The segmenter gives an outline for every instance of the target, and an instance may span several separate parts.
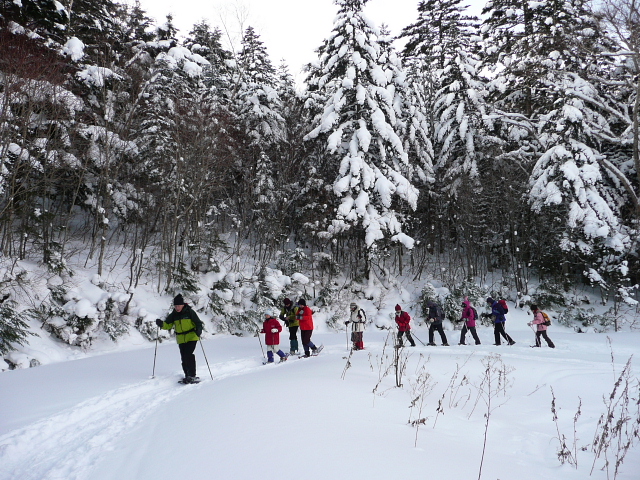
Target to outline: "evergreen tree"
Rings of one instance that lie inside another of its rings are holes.
[[[603,169],[602,152],[604,147],[602,138],[613,138],[608,119],[610,112],[595,79],[608,77],[611,63],[599,54],[609,48],[610,41],[582,0],[545,1],[534,3],[510,0],[488,2],[485,12],[488,16],[485,25],[486,58],[500,68],[493,82],[493,98],[501,112],[499,119],[508,157],[531,173],[529,198],[535,213],[547,212],[541,219],[547,227],[545,233],[555,239],[555,248],[541,251],[537,262],[563,264],[566,272],[573,270],[572,261],[580,271],[600,270],[601,276],[609,268],[601,263],[602,258],[614,258],[605,251],[621,253],[626,247],[628,237],[619,220],[619,202],[611,169]]]
[[[58,2],[54,0],[1,0],[0,5],[0,25],[4,28],[8,27],[9,22],[13,22],[28,30],[30,30],[45,38],[50,38],[59,43],[63,43],[66,36],[65,26],[69,23],[69,12]]]
[[[402,231],[402,202],[410,209],[416,209],[417,191],[408,178],[409,170],[408,157],[399,134],[402,130],[400,111],[403,101],[401,95],[406,80],[397,59],[379,40],[379,32],[361,13],[367,0],[335,0],[339,8],[332,32],[318,50],[319,61],[311,70],[307,81],[311,91],[321,91],[327,100],[321,115],[314,120],[314,128],[307,136],[308,140],[319,139],[325,143],[329,163],[327,170],[334,177],[333,192],[341,203],[336,208],[335,218],[326,233],[330,238],[354,228],[364,233],[361,239],[371,255],[378,243],[384,240],[398,241],[411,249],[414,241]]]
[[[464,15],[464,8],[460,6],[461,0],[431,0],[421,2],[418,6],[419,17],[417,22],[405,28],[400,37],[408,37],[403,53],[408,62],[416,67],[430,72],[433,80],[433,104],[428,106],[434,117],[434,133],[436,165],[444,192],[456,196],[464,177],[471,179],[470,185],[477,184],[479,176],[477,158],[487,126],[484,119],[488,113],[484,102],[485,90],[484,83],[479,73],[480,63],[476,53],[477,48],[474,40],[477,18]],[[426,117],[426,112],[421,114]]]

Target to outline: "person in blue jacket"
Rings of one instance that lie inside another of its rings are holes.
[[[516,343],[505,331],[505,326],[506,318],[504,309],[500,303],[489,296],[486,301],[492,310],[491,314],[494,324],[494,329],[495,345],[501,345],[501,336],[507,341],[510,346]]]

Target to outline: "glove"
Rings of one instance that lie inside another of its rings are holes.
[[[202,329],[198,329],[197,331],[196,329],[196,335],[199,337],[201,337],[202,333]]]
[[[272,328],[271,331],[271,333],[278,333],[278,329],[276,328]]]
[[[345,325],[349,325],[351,322],[350,321],[346,321],[345,324]]]
[[[163,325],[163,321],[160,319],[156,319],[155,322],[157,326],[161,328]]]

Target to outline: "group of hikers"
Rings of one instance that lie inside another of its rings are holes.
[[[285,361],[289,355],[299,355],[298,329],[305,357],[317,354],[322,347],[317,347],[311,340],[314,327],[311,307],[307,306],[304,298],[300,298],[295,305],[290,298],[285,298],[277,319],[273,312],[266,312],[262,328],[258,333],[265,335],[265,343],[267,347],[267,363],[274,363],[274,355],[278,355],[280,362]],[[194,310],[184,300],[179,293],[173,300],[174,308],[164,321],[160,319],[156,320],[158,327],[167,330],[174,330],[179,348],[184,376],[183,383],[197,383],[195,351],[196,345],[202,334],[203,324]],[[508,306],[504,300],[497,300],[489,297],[485,300],[492,313],[482,313],[482,317],[490,318],[494,326],[494,345],[501,345],[502,338],[510,345],[517,343],[506,333],[505,325]],[[345,323],[346,327],[351,326],[351,335],[352,349],[356,351],[364,349],[363,334],[366,322],[366,314],[362,308],[353,301],[350,305],[350,317]],[[427,302],[428,308],[429,340],[426,345],[435,346],[434,338],[436,330],[439,333],[443,346],[449,346],[443,326],[445,315],[441,305],[431,300]],[[477,311],[466,297],[462,303],[461,320],[463,324],[458,345],[466,345],[466,334],[470,333],[477,346],[481,344],[476,329]],[[403,347],[404,336],[413,348],[416,345],[411,332],[411,316],[399,305],[395,305],[395,320],[398,329],[396,347]],[[556,348],[546,332],[550,322],[547,315],[539,309],[537,305],[533,304],[529,307],[535,317],[527,325],[536,326],[535,348],[541,346],[540,336],[544,338],[550,348]],[[290,350],[286,354],[279,346],[279,336],[283,328],[278,318],[283,322],[289,331]]]

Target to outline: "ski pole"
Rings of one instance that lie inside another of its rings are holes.
[[[210,373],[211,378],[213,381],[213,376],[210,368],[202,342],[203,341],[198,342],[200,343],[207,366]]]
[[[348,325],[345,324],[346,342],[347,351],[349,351],[349,342],[348,329]]]
[[[265,355],[261,340],[260,336],[260,332],[258,330],[257,335],[260,343],[262,354],[263,352],[263,356],[266,360],[266,355]]]
[[[534,345],[537,346],[537,337],[536,330],[537,332],[537,327],[533,325],[529,325],[534,333]]]
[[[157,325],[156,335],[155,344],[154,358],[152,375],[151,379],[155,378],[155,370],[156,362],[157,350],[158,342],[159,330],[159,326]]]
[[[423,346],[427,346],[415,335],[415,331],[413,334],[412,332],[412,336],[416,338]]]

